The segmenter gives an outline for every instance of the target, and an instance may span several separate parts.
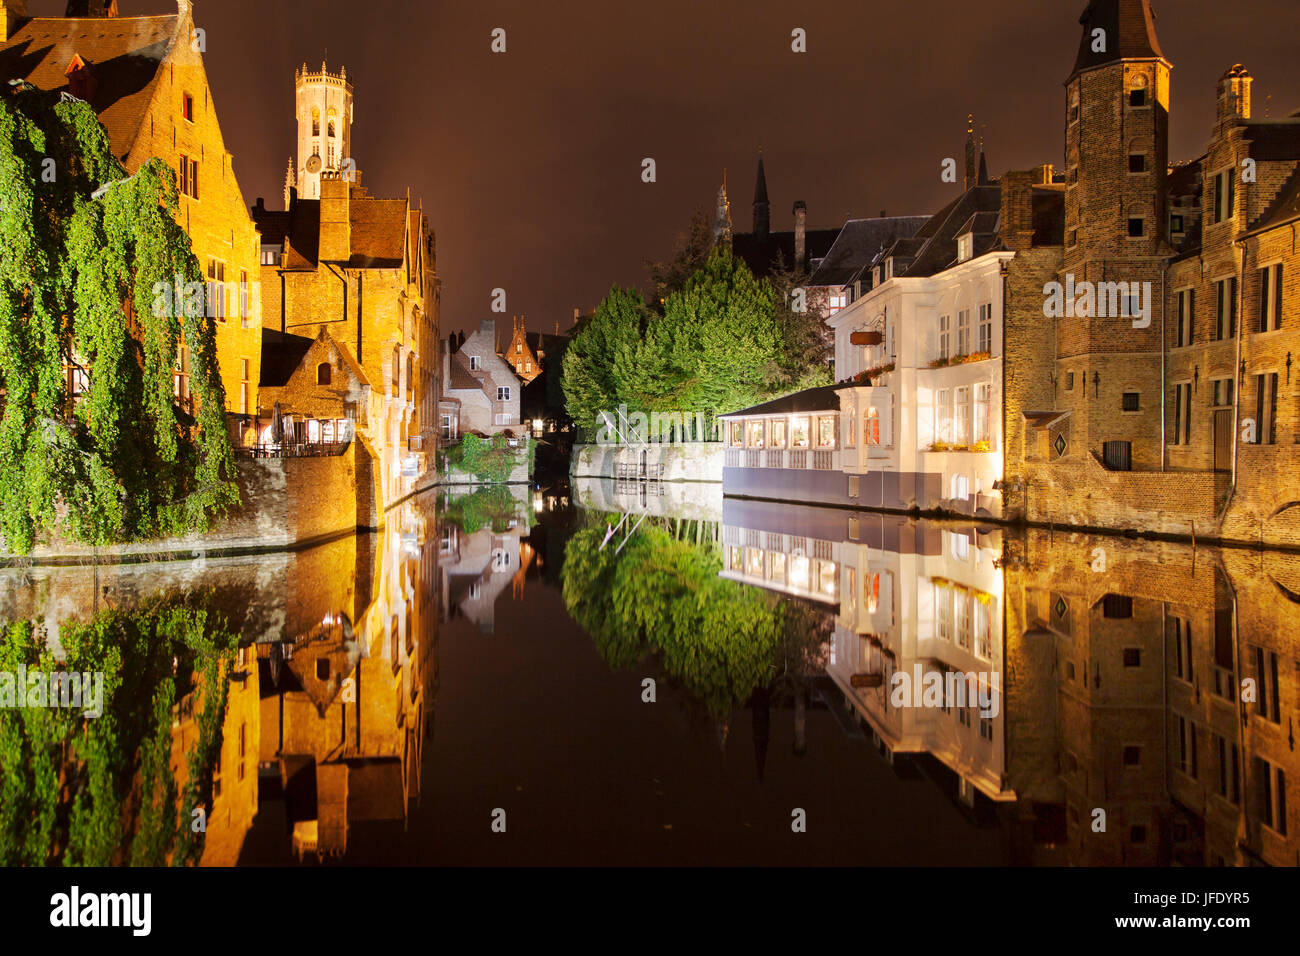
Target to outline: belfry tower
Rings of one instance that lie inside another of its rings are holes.
[[[356,168],[352,161],[351,140],[353,117],[353,88],[343,67],[338,73],[330,73],[323,61],[319,71],[309,71],[305,64],[295,72],[297,143],[296,187],[300,199],[319,199],[321,172],[338,171],[345,173]]]

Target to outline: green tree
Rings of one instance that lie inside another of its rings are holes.
[[[637,348],[649,317],[649,311],[640,292],[615,286],[604,299],[589,322],[570,343],[563,356],[563,376],[567,412],[581,430],[588,431],[598,428],[598,416],[602,413],[613,413],[627,394],[627,387],[615,371],[617,356]]]
[[[665,261],[647,261],[646,265],[650,275],[657,308],[661,308],[668,297],[683,288],[695,272],[703,266],[714,246],[713,226],[707,213],[703,208],[696,208],[685,232],[678,236],[672,257]]]
[[[224,419],[225,397],[217,366],[214,319],[182,291],[203,279],[188,237],[177,221],[177,195],[172,169],[154,158],[128,179],[92,109],[86,102],[21,84],[0,93],[0,233],[6,249],[0,260],[0,389],[4,400],[0,427],[0,530],[9,548],[24,554],[45,534],[60,534],[95,544],[204,530],[237,500],[232,452]],[[182,338],[191,354],[191,389],[197,403],[196,420],[177,408],[173,400],[172,367]],[[66,370],[77,367],[89,374],[89,388],[73,405]],[[158,289],[175,290],[161,301]]]
[[[817,310],[804,300],[805,308],[798,310],[799,300],[795,292],[807,288],[808,274],[801,266],[786,267],[783,254],[779,254],[776,264],[768,278],[771,284],[780,344],[775,377],[769,384],[773,391],[790,392],[832,383],[830,363],[834,353],[834,335]]]

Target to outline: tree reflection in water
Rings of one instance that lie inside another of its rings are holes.
[[[81,708],[0,707],[0,863],[7,865],[150,865],[195,863],[202,853],[204,833],[191,824],[211,810],[213,769],[220,751],[230,667],[238,639],[210,608],[210,591],[186,595],[153,598],[128,609],[104,609],[84,621],[64,620],[53,642],[43,626],[22,620],[6,625],[0,645],[0,671],[103,673],[102,716],[85,717]],[[175,735],[197,726],[197,744],[188,747],[182,765],[173,771]]]

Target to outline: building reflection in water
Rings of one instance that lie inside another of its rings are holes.
[[[1295,725],[1300,713],[1300,557],[1123,539],[914,521],[909,518],[727,499],[723,511],[724,577],[834,607],[837,613],[826,672],[877,747],[890,760],[922,758],[959,804],[1002,827],[1013,862],[1091,865],[1297,865],[1300,861]],[[952,681],[930,699],[894,696],[897,673],[975,675],[1000,687],[1000,706],[980,709],[979,701],[954,699]]]

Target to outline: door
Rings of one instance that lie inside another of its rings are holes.
[[[1221,471],[1229,471],[1231,467],[1232,443],[1232,409],[1227,408],[1213,410],[1214,461],[1213,466],[1214,470]]]

